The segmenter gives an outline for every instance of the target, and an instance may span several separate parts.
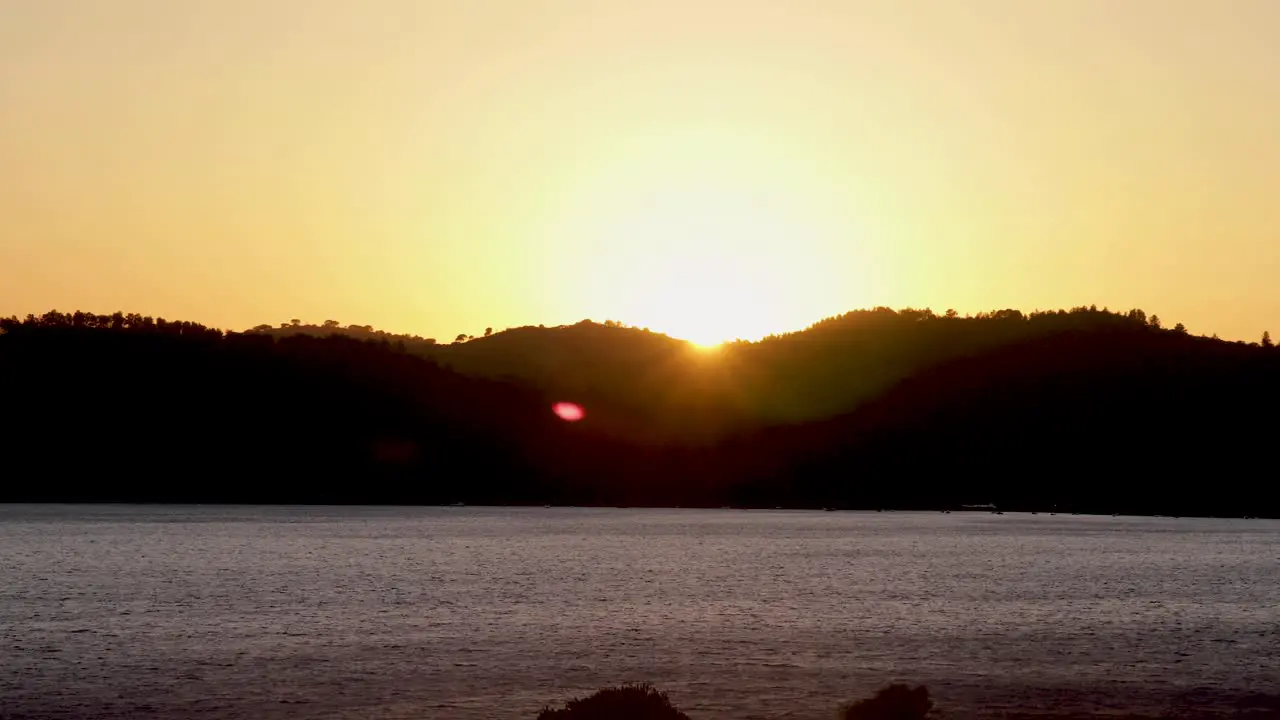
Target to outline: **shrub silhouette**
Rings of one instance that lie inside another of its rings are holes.
[[[919,686],[913,689],[904,684],[892,684],[878,691],[874,697],[858,701],[844,707],[840,715],[841,720],[922,720],[927,717],[933,706],[927,687]]]
[[[563,709],[546,708],[538,715],[538,720],[690,720],[688,716],[674,707],[666,694],[646,683],[603,689],[584,699],[575,699],[568,702]]]

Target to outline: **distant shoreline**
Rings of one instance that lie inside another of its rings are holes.
[[[540,509],[563,510],[645,510],[664,511],[681,510],[698,511],[831,513],[875,515],[900,513],[921,514],[943,514],[1008,516],[1170,519],[1280,520],[1280,517],[1240,515],[1170,515],[1155,513],[1117,513],[1081,511],[1077,512],[1015,509],[994,511],[972,508],[931,509],[927,508],[839,508],[789,507],[640,505],[624,506],[603,504],[597,505],[581,505],[533,503],[523,504],[440,504],[357,502],[316,502],[172,501],[166,500],[146,501],[105,499],[101,500],[0,500],[0,505],[47,506],[189,507],[258,508],[366,508],[478,509],[493,510],[511,509],[534,510]]]

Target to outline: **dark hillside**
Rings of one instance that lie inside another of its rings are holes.
[[[521,329],[444,347],[434,357],[400,342],[346,336],[238,334],[133,315],[60,314],[0,321],[0,369],[6,422],[0,445],[7,478],[0,499],[254,502],[562,504],[888,508],[944,508],[988,502],[1007,509],[1180,514],[1280,515],[1269,488],[1280,398],[1280,352],[1272,346],[1225,342],[1165,329],[1136,311],[1125,315],[1081,309],[1028,316],[1010,311],[971,319],[879,310],[844,316],[798,334],[701,353],[669,338],[611,325]],[[588,409],[582,422],[565,423],[550,411],[558,400],[578,401]],[[780,422],[791,411],[820,417]]]

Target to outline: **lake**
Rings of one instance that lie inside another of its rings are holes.
[[[693,719],[832,718],[837,707],[895,679],[926,684],[946,714],[1007,712],[1212,711],[1264,700],[1250,694],[1280,689],[1280,521],[925,513],[603,509],[59,506],[0,506],[0,715],[9,718],[431,718],[532,720],[541,706],[624,681],[654,681]]]

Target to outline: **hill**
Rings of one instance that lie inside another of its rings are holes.
[[[531,463],[532,448],[555,444],[552,436],[565,429],[548,414],[541,394],[504,383],[465,377],[384,343],[297,336],[282,339],[222,332],[191,323],[175,323],[134,315],[52,314],[22,322],[0,321],[0,366],[8,424],[0,442],[6,477],[0,500],[47,500],[321,502],[453,502],[465,494],[473,502],[533,502],[546,494],[536,483],[541,474]]]
[[[1280,351],[1120,324],[1108,329],[1069,330],[1029,339],[933,366],[903,381],[850,413],[802,425],[767,429],[733,441],[731,454],[767,471],[756,475],[752,491],[735,499],[741,503],[854,507],[945,508],[967,503],[992,503],[1007,509],[1182,515],[1275,515],[1280,505],[1262,498],[1257,485],[1274,474],[1273,441],[1279,429],[1273,409],[1280,405]]]
[[[557,328],[522,328],[450,345],[300,334],[230,333],[133,315],[60,314],[0,321],[0,372],[14,429],[0,437],[0,450],[10,477],[0,499],[71,499],[317,502],[423,502],[942,508],[988,502],[1011,508],[1179,514],[1280,515],[1280,504],[1257,486],[1268,474],[1280,382],[1280,352],[1268,344],[1231,343],[1166,329],[1144,313],[1082,309],[1029,315],[1009,310],[970,318],[880,309],[836,317],[798,333],[704,352],[657,334],[593,322]],[[555,400],[581,401],[589,410],[583,422],[565,424],[548,411]]]
[[[749,426],[754,418],[747,413],[721,363],[682,340],[613,323],[581,322],[573,325],[550,327],[522,327],[443,345],[414,336],[387,335],[361,326],[342,327],[331,321],[326,326],[284,324],[279,327],[260,326],[249,332],[283,338],[301,334],[316,337],[338,335],[360,339],[384,340],[470,377],[507,381],[539,389],[546,396],[575,401],[590,409],[593,426],[615,436],[637,442],[703,442]]]
[[[598,426],[630,439],[703,443],[762,426],[810,422],[848,413],[928,369],[1002,348],[1073,333],[1102,338],[1128,333],[1140,338],[1152,335],[1193,340],[1179,325],[1166,330],[1159,319],[1138,309],[1120,313],[1094,307],[1079,307],[1069,310],[1026,313],[1009,309],[968,317],[926,310],[877,308],[855,311],[823,320],[802,331],[766,338],[758,342],[737,342],[707,351],[667,336],[609,323],[582,322],[570,326],[517,328],[444,345],[403,336],[387,336],[413,352],[470,376],[515,381],[596,409]],[[297,332],[327,335],[325,327],[286,326],[269,331],[278,337]],[[331,321],[331,332],[355,332],[357,337],[373,337],[362,328],[342,329]]]

